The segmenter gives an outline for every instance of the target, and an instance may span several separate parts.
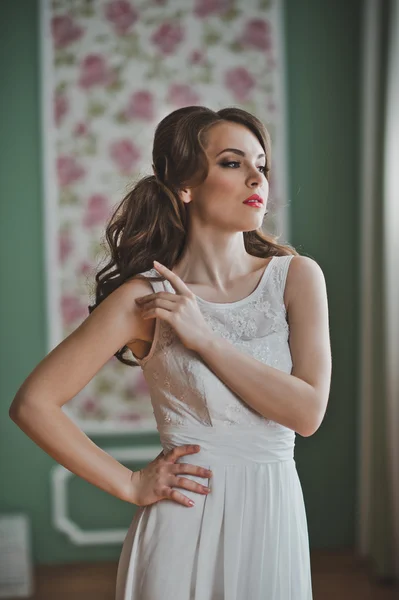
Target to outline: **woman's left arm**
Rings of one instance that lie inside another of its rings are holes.
[[[162,318],[172,326],[186,347],[197,352],[212,371],[239,397],[260,414],[293,430],[305,437],[312,435],[319,427],[326,411],[330,387],[331,373],[331,358],[327,296],[324,276],[320,267],[313,259],[302,256],[295,256],[291,259],[286,281],[284,296],[290,333],[289,342],[293,366],[290,374],[270,366],[238,350],[232,343],[215,334],[205,322],[194,295],[177,275],[159,263],[154,262],[155,267],[171,284],[176,293],[158,292],[135,299],[142,309],[143,318]]]
[[[247,404],[264,416],[277,422],[293,430],[306,437],[311,435],[317,431],[325,415],[329,396],[331,376],[331,357],[327,295],[324,276],[320,267],[313,259],[303,256],[295,256],[291,261],[288,271],[285,290],[285,298],[290,333],[289,342],[293,366],[290,374],[265,364],[241,352],[230,342],[219,336],[208,337],[196,350],[216,375],[236,394]]]

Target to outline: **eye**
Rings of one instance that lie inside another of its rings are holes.
[[[230,168],[231,165],[236,165],[240,166],[240,162],[236,161],[227,161],[219,163],[222,167],[226,168]]]
[[[218,164],[224,168],[237,168],[237,166],[239,167],[241,163],[238,161],[225,161]],[[267,169],[266,170],[266,165],[260,165],[258,168],[262,174],[265,174]]]

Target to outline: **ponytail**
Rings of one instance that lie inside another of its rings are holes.
[[[178,192],[185,186],[191,187],[205,181],[208,170],[208,164],[203,142],[210,127],[216,123],[231,121],[244,125],[256,135],[266,154],[266,176],[269,180],[270,160],[270,141],[268,132],[257,118],[242,109],[228,108],[216,112],[200,105],[179,109],[166,116],[158,125],[155,132],[153,155],[154,175],[142,177],[119,203],[106,226],[105,236],[110,252],[109,260],[95,275],[95,302],[88,307],[90,314],[107,297],[122,284],[139,274],[153,268],[153,261],[157,260],[170,269],[178,262],[185,248],[188,225],[187,205],[181,199]],[[290,246],[276,243],[278,238],[259,230],[243,232],[245,247],[248,253],[261,258],[274,255],[299,254]],[[138,363],[127,359],[124,354],[129,349],[125,346],[114,354],[119,361],[130,366],[138,366]],[[156,276],[152,280],[163,281],[164,277]]]

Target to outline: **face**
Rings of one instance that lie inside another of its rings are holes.
[[[266,157],[265,153],[256,136],[244,126],[230,122],[223,122],[215,125],[210,129],[207,136],[206,151],[209,166],[209,170],[206,180],[199,186],[185,190],[182,194],[183,201],[190,204],[190,220],[198,219],[205,224],[211,224],[230,231],[252,231],[261,227],[266,209],[269,187],[265,172]],[[249,205],[243,202],[254,194],[258,195],[262,201],[261,206]]]

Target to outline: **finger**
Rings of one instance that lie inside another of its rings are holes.
[[[188,478],[181,476],[176,476],[172,485],[175,487],[180,487],[195,492],[203,494],[208,494],[210,490],[208,487]]]
[[[136,298],[135,301],[137,304],[141,306],[158,298],[166,299],[172,301],[177,301],[179,297],[175,294],[170,292],[157,292],[155,293],[147,294],[147,295],[140,297]]]
[[[155,269],[169,281],[177,293],[183,295],[191,297],[193,295],[191,291],[181,279],[178,275],[174,273],[165,266],[158,262],[154,260],[154,265]]]
[[[176,305],[177,304],[172,301],[159,299],[155,299],[151,302],[149,302],[140,305],[140,309],[142,310],[142,315],[146,314],[144,313],[149,313],[153,310],[157,308],[162,308],[166,310],[172,311],[176,306]]]
[[[209,478],[212,477],[212,473],[209,469],[200,466],[187,463],[175,463],[170,469],[172,473],[177,474],[182,473],[195,475],[199,477]]]
[[[150,310],[144,315],[142,315],[143,320],[144,319],[154,319],[159,318],[172,325],[172,319],[173,311],[157,307]]]
[[[196,453],[200,450],[200,446],[196,445],[183,445],[181,446],[177,446],[167,453],[166,457],[168,462],[175,462],[179,458],[187,454],[191,454]]]
[[[190,507],[194,506],[195,502],[183,494],[179,492],[175,489],[170,488],[170,490],[168,493],[167,497],[175,501],[180,504]]]

